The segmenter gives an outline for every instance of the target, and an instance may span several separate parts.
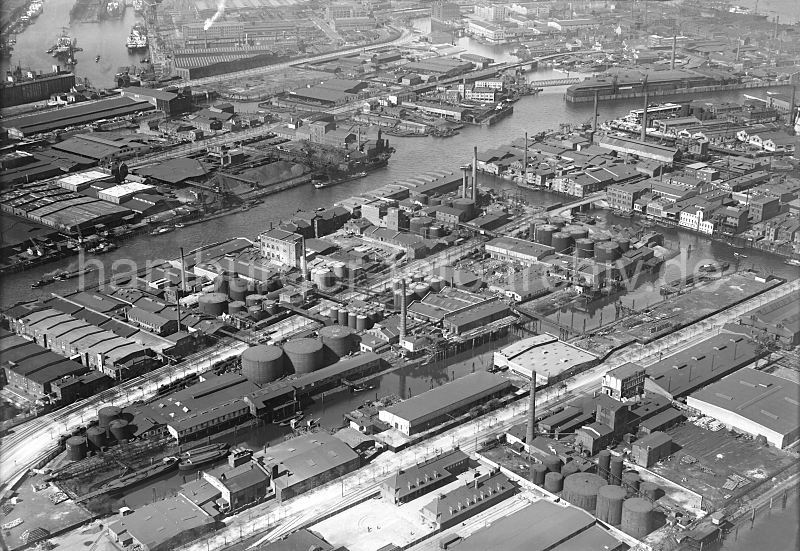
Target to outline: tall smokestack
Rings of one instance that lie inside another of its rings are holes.
[[[593,102],[594,107],[593,114],[593,124],[592,128],[593,132],[592,138],[592,142],[594,142],[594,136],[597,132],[598,110],[598,105],[599,97],[598,92],[599,91],[595,90],[594,95],[594,104]]]
[[[181,286],[180,290],[184,293],[187,289],[186,272],[185,263],[184,250],[181,246],[180,250],[181,276]]]
[[[647,78],[646,76],[643,84],[644,94],[644,99],[642,119],[641,133],[640,138],[643,143],[646,139],[646,131],[648,111],[648,97]]]
[[[536,419],[536,402],[535,398],[536,380],[536,372],[534,371],[531,376],[531,385],[529,399],[530,399],[529,408],[529,415],[526,434],[526,442],[530,447],[535,437],[535,431],[534,431]]]
[[[401,280],[401,308],[400,331],[400,341],[403,341],[405,339],[407,331],[407,298],[406,281],[403,277]]]
[[[462,179],[461,198],[467,198],[468,194],[468,175],[469,167],[465,166],[462,166]]]
[[[473,201],[477,201],[477,160],[478,152],[477,146],[474,146],[473,153],[472,176],[472,197]]]
[[[527,184],[528,164],[528,134],[526,131],[525,136],[524,161],[523,170],[523,184]]]
[[[302,236],[301,247],[301,265],[302,279],[307,281],[309,279],[307,271],[307,267],[306,250],[305,238]]]

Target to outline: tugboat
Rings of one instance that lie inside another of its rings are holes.
[[[367,172],[360,172],[355,174],[332,180],[326,182],[322,181],[318,181],[314,183],[314,187],[317,189],[327,188],[342,183],[362,178],[367,176]]]

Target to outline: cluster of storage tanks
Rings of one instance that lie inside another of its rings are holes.
[[[278,310],[278,304],[275,295],[279,288],[278,283],[272,282],[265,284],[260,284],[235,276],[218,276],[212,285],[205,287],[198,299],[199,312],[216,317],[226,314],[230,315],[245,314],[257,321],[276,314]]]
[[[321,310],[320,314],[340,326],[345,327],[345,326],[357,331],[361,331],[372,328],[373,326],[384,318],[384,309],[376,305],[369,305],[359,306],[353,305],[346,307],[342,305]]]
[[[587,259],[591,258],[599,262],[607,263],[617,260],[625,252],[630,249],[631,241],[628,237],[620,235],[613,238],[605,232],[597,232],[590,235],[588,229],[579,225],[565,225],[560,220],[552,220],[548,223],[543,223],[535,226],[534,233],[534,241],[543,245],[553,247],[556,253],[565,254],[574,254],[579,258]]]
[[[242,375],[255,384],[262,385],[291,374],[303,375],[311,373],[332,364],[355,351],[357,343],[355,330],[346,325],[330,325],[319,330],[319,338],[301,338],[290,340],[281,347],[272,345],[259,345],[248,348],[241,356]]]
[[[126,441],[132,437],[132,428],[127,420],[123,418],[121,408],[114,406],[107,406],[98,410],[98,424],[87,428],[85,435],[76,435],[67,439],[66,444],[67,457],[71,460],[80,460],[86,457],[90,447],[96,450],[103,449],[116,442]]]
[[[410,304],[412,301],[421,300],[430,292],[438,293],[449,283],[444,278],[433,275],[427,275],[421,272],[412,272],[406,279],[406,304]],[[402,303],[402,279],[395,279],[393,282],[393,302],[395,310],[400,310]]]
[[[663,495],[663,491],[654,483],[641,481],[638,473],[634,471],[623,472],[623,461],[621,457],[612,456],[608,450],[602,450],[598,457],[597,474],[586,472],[579,472],[575,462],[564,465],[558,456],[552,455],[546,456],[541,463],[532,465],[531,474],[533,483],[554,494],[560,493],[562,498],[572,504],[593,514],[601,521],[618,527],[626,533],[641,540],[654,529],[654,510],[653,503]]]

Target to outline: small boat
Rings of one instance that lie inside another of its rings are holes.
[[[98,55],[95,58],[95,62],[98,63],[100,61],[101,57],[102,56]]]
[[[733,252],[734,256],[741,258],[747,258],[747,256],[737,252]]]
[[[793,266],[800,266],[800,260],[792,258],[788,259],[787,258],[784,262],[785,264]]]
[[[177,223],[173,226],[176,228],[184,228],[185,226],[185,225],[181,223]]]
[[[230,446],[231,445],[225,442],[221,442],[194,447],[184,451],[179,454],[179,459],[184,459],[213,451],[223,450],[227,451]]]
[[[314,188],[319,189],[326,188],[335,185],[346,182],[365,177],[367,176],[367,172],[360,172],[355,174],[347,176],[326,182],[320,181],[314,183]]]
[[[182,471],[190,470],[201,465],[205,464],[224,458],[228,453],[228,449],[219,449],[215,450],[212,450],[197,454],[180,460],[177,468]]]
[[[40,279],[31,284],[31,288],[39,288],[44,286],[52,282],[48,279]]]
[[[174,227],[170,226],[162,226],[152,231],[150,234],[154,236],[164,234],[170,232],[174,230]]]

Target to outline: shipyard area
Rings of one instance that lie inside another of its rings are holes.
[[[800,16],[714,2],[486,2],[197,0],[70,1],[69,9],[49,0],[19,1],[2,10],[3,56],[13,60],[4,83],[0,177],[0,543],[4,549],[115,551],[382,551],[451,549],[457,551],[744,551],[767,530],[763,551],[794,549],[800,470],[800,96]],[[52,73],[29,70],[19,61],[48,17],[69,17],[69,23],[35,52],[54,61]],[[87,29],[114,36],[112,51],[100,50]]]

